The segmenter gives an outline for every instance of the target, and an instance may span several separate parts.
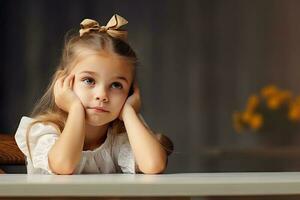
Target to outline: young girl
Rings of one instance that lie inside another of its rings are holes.
[[[147,127],[138,113],[141,105],[139,89],[136,80],[136,72],[137,58],[135,53],[126,41],[127,32],[119,28],[128,22],[119,15],[114,15],[106,26],[100,26],[96,21],[88,19],[82,20],[80,34],[73,36],[66,42],[60,64],[48,89],[33,111],[32,118],[26,117],[22,118],[15,136],[17,144],[26,157],[28,174],[69,174],[92,173],[133,173],[140,172],[150,174],[162,173],[166,167],[168,155],[172,149],[172,144],[168,138],[162,135],[156,135]]]

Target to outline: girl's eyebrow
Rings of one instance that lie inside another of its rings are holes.
[[[124,80],[128,85],[128,79],[127,81],[126,77],[121,76],[117,76],[111,79],[119,79]],[[83,71],[81,72],[80,73],[80,74],[84,73],[93,74],[91,75],[95,75],[98,73],[91,71]]]
[[[90,71],[84,71],[80,72],[80,74],[85,73],[94,74],[98,74],[96,72]]]
[[[114,78],[124,80],[128,85],[128,80],[124,77],[122,76],[118,76]]]

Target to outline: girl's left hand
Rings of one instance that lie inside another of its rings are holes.
[[[122,120],[123,120],[123,117],[126,112],[126,110],[128,107],[132,107],[135,111],[137,113],[141,112],[140,111],[141,105],[141,100],[139,87],[138,86],[136,81],[133,86],[133,94],[129,96],[124,104],[119,116],[119,119]]]

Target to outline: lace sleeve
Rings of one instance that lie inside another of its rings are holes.
[[[130,144],[128,138],[127,133],[123,133],[118,136],[117,146],[118,150],[117,155],[117,162],[123,173],[128,173],[135,174],[136,172],[136,167],[134,155]]]
[[[49,167],[48,158],[48,154],[51,148],[59,137],[57,131],[53,126],[40,123],[37,123],[33,125],[28,133],[28,142],[27,144],[26,136],[27,130],[33,120],[27,117],[22,117],[21,121],[17,131],[15,137],[17,144],[20,149],[25,155],[27,158],[27,162],[31,162],[31,166],[36,169],[41,169],[46,171],[51,174],[53,174]]]

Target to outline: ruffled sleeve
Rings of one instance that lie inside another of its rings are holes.
[[[33,169],[28,169],[30,171],[34,173],[34,171],[39,171],[46,172],[50,174],[54,174],[49,167],[48,158],[48,154],[51,148],[59,137],[57,130],[53,126],[40,123],[37,123],[33,125],[28,133],[29,141],[29,145],[26,141],[26,136],[27,130],[34,119],[27,117],[22,117],[18,128],[15,135],[15,139],[17,144],[20,149],[25,155],[27,158],[28,164],[27,168],[31,165]],[[30,157],[29,151],[32,153]]]
[[[135,159],[134,156],[127,134],[128,133],[122,133],[117,135],[116,147],[117,152],[116,153],[117,161],[118,165],[123,173],[129,173],[133,174],[136,173]]]

